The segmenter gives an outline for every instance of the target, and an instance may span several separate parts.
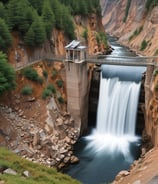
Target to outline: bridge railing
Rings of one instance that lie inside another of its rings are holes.
[[[123,56],[119,56],[101,55],[94,55],[92,56],[88,56],[85,60],[87,63],[98,64],[118,65],[123,65],[128,66],[126,65],[133,66],[147,66],[151,65],[156,66],[158,67],[158,56],[137,56],[133,57]],[[26,67],[42,61],[55,62],[61,62],[66,61],[66,58],[63,56],[54,56],[56,57],[48,58],[41,58],[37,60],[29,62],[20,62],[12,65],[14,66],[15,70],[20,70]]]

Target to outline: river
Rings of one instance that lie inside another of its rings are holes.
[[[107,135],[98,134],[97,127],[101,125],[96,125],[91,133],[85,137],[80,138],[76,145],[74,147],[74,153],[80,160],[79,164],[71,165],[63,171],[79,181],[84,184],[105,184],[113,181],[118,172],[122,170],[128,169],[133,161],[139,157],[140,151],[141,140],[139,136],[133,135],[129,135],[129,131],[125,136],[120,135],[120,132],[113,136],[111,136],[111,132],[106,132],[108,128],[105,126],[106,131],[103,131]],[[136,97],[135,95],[136,87],[139,95],[139,90],[136,83],[129,84],[123,82],[123,84],[118,83],[117,80],[111,81],[111,78],[110,81],[104,81],[107,83],[105,89],[101,89],[102,87],[99,89],[103,91],[110,90],[104,93],[107,93],[107,95],[103,95],[101,102],[102,103],[104,96],[109,96],[109,92],[114,91],[117,87],[113,87],[115,84],[120,87],[118,88],[121,94],[119,97],[117,91],[112,97],[113,103],[118,100],[117,104],[122,103],[127,96],[127,99],[124,106],[125,106],[123,111],[121,106],[116,107],[115,103],[111,108],[111,101],[109,102],[108,109],[106,109],[106,113],[103,112],[104,107],[100,107],[101,111],[99,116],[102,116],[104,114],[108,114],[109,109],[112,108],[111,112],[110,123],[115,118],[116,124],[112,125],[115,130],[117,125],[119,128],[118,124],[117,119],[120,113],[121,115],[124,110],[128,109],[128,116],[132,117],[133,115],[129,115],[132,110],[128,108],[134,108],[133,107],[133,102]],[[113,49],[111,55],[118,56],[136,56],[135,53],[117,43],[117,39],[113,38],[114,37],[109,37],[109,42]],[[124,120],[120,119],[120,123],[123,121],[127,121],[128,117],[123,117]],[[129,91],[127,95],[125,95],[123,90]],[[129,92],[133,87],[134,85],[134,92]],[[131,100],[128,100],[128,96],[130,96]],[[131,97],[131,93],[135,96]],[[134,73],[130,74],[134,76]],[[130,104],[130,107],[126,106]],[[113,112],[117,112],[114,115]],[[101,121],[99,117],[99,122]],[[107,107],[107,101],[106,104]]]

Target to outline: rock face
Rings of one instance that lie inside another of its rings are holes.
[[[44,128],[38,126],[38,122],[34,119],[29,119],[25,117],[20,109],[14,110],[11,108],[0,104],[0,111],[3,116],[5,121],[6,118],[9,123],[8,129],[1,129],[0,136],[0,145],[8,146],[7,147],[23,157],[32,161],[41,163],[51,167],[53,166],[59,168],[59,169],[69,163],[74,163],[79,161],[73,154],[73,145],[78,138],[79,134],[79,130],[74,128],[74,121],[71,116],[67,113],[63,114],[55,108],[51,108],[49,107],[48,111],[52,111],[52,112],[56,113],[56,118],[53,123],[53,127],[49,126],[49,124],[45,124]]]
[[[151,56],[157,55],[157,44],[156,40],[158,35],[158,20],[157,22],[158,7],[155,7],[148,12],[145,6],[147,1],[135,0],[131,1],[128,11],[127,12],[128,2],[130,1],[122,0],[118,1],[116,0],[101,0],[102,5],[103,23],[107,32],[119,38],[119,42],[129,47],[133,50],[142,55]],[[157,106],[157,91],[156,93],[155,88],[157,81],[153,75],[154,70],[158,67],[148,67],[145,82],[145,126],[146,128],[145,133],[154,146],[158,146],[157,131],[157,115],[158,111]],[[141,50],[144,41],[147,45]],[[153,61],[158,62],[157,57]]]
[[[121,1],[113,0],[101,0],[102,5],[103,23],[107,32],[115,36],[119,37],[119,40],[121,43],[130,47],[137,52],[143,55],[148,55],[152,56],[152,55],[156,54],[157,48],[157,42],[156,44],[155,40],[157,38],[158,32],[158,28],[157,30],[158,24],[157,17],[158,11],[158,7],[153,8],[152,11],[147,12],[146,8],[145,7],[146,1],[144,0],[132,0],[128,10],[128,13],[126,14],[128,2],[127,0],[119,0]],[[141,51],[141,44],[144,39],[147,43],[147,45],[145,49]]]
[[[158,54],[157,48],[158,24],[157,16],[158,14],[158,7],[155,7],[148,12],[145,6],[146,2],[145,0],[132,0],[127,12],[127,4],[130,1],[124,0],[101,0],[103,20],[103,23],[107,32],[114,36],[118,37],[120,43],[130,48],[135,51],[139,54],[146,56],[157,56]],[[144,88],[145,90],[145,129],[143,133],[143,142],[146,142],[146,145],[143,145],[142,152],[142,156],[139,160],[134,162],[130,169],[127,173],[123,171],[117,175],[113,184],[141,184],[158,183],[157,178],[157,169],[155,163],[157,162],[158,132],[158,90],[158,85],[157,66],[153,67],[152,66],[147,69]],[[147,45],[142,49],[143,42]],[[153,59],[156,63],[158,62],[157,58]],[[154,149],[150,150],[154,145]]]

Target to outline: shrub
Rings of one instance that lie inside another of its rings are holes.
[[[153,74],[155,78],[158,74],[158,69],[156,69]]]
[[[21,93],[21,94],[25,95],[29,95],[32,94],[33,91],[31,86],[26,86],[22,88]]]
[[[139,35],[143,29],[143,26],[140,26],[139,28],[135,30],[133,34],[129,37],[129,41],[133,39],[135,37]]]
[[[54,79],[57,75],[57,71],[54,67],[52,71],[52,78]]]
[[[55,94],[56,92],[56,90],[53,84],[49,84],[47,87],[47,89],[51,91],[51,92]]]
[[[58,97],[58,99],[59,103],[63,104],[65,102],[63,97],[62,96]]]
[[[44,80],[43,79],[41,76],[38,76],[37,80],[39,84],[41,84],[42,85]]]
[[[42,99],[46,99],[49,95],[50,97],[52,93],[51,90],[50,90],[46,88],[46,90],[45,88],[43,92],[42,93]]]
[[[143,40],[141,44],[141,48],[139,49],[142,51],[146,49],[144,48],[146,48],[148,44],[146,40]]]
[[[46,78],[48,78],[48,73],[45,69],[43,72],[43,76]]]
[[[88,29],[87,28],[83,31],[82,36],[87,42],[88,38]]]
[[[123,22],[126,22],[128,16],[129,10],[131,4],[131,0],[128,0],[127,3],[125,13],[125,15],[123,19]]]
[[[60,88],[64,87],[63,86],[63,81],[60,79],[56,81],[57,86]]]
[[[23,75],[28,79],[34,81],[38,81],[38,74],[36,70],[30,67],[28,67],[23,70]]]

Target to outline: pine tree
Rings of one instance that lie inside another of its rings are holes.
[[[33,27],[30,27],[24,38],[24,41],[26,45],[31,46],[35,46],[35,34],[32,28]]]
[[[75,37],[74,28],[75,30],[74,25],[74,24],[71,16],[69,12],[68,8],[63,5],[62,8],[63,15],[62,16],[63,23],[63,27],[65,35],[69,37],[70,39],[74,39]]]
[[[3,50],[7,49],[11,44],[12,41],[10,32],[9,31],[8,27],[4,20],[0,18],[0,49]]]
[[[38,46],[42,44],[45,40],[46,38],[46,34],[44,24],[39,16],[38,17],[36,10],[34,13],[34,21],[30,27],[24,38],[25,43],[29,46]]]
[[[0,18],[3,18],[4,20],[5,16],[5,8],[3,4],[3,3],[0,2]]]
[[[84,15],[88,15],[88,10],[87,5],[85,1],[86,0],[80,0],[79,3],[79,14]]]
[[[61,3],[57,0],[50,0],[51,7],[54,13],[56,22],[56,28],[59,29],[63,29],[63,25],[62,14],[62,10]]]
[[[2,95],[5,91],[14,89],[15,85],[16,85],[15,78],[15,72],[12,66],[7,63],[6,55],[1,52],[0,53],[0,95]]]
[[[55,25],[55,17],[53,12],[50,6],[49,1],[45,1],[43,7],[42,13],[42,17],[45,27],[48,40],[51,36],[51,32]]]
[[[27,32],[30,26],[31,22],[32,20],[33,22],[33,17],[31,13],[32,12],[32,8],[29,5],[28,1],[26,0],[10,0],[7,7],[8,9],[7,14],[8,18],[7,20],[10,30],[17,30],[23,33]]]
[[[28,0],[30,3],[34,8],[34,10],[35,8],[39,16],[40,15],[42,14],[42,9],[44,1],[45,0]]]

